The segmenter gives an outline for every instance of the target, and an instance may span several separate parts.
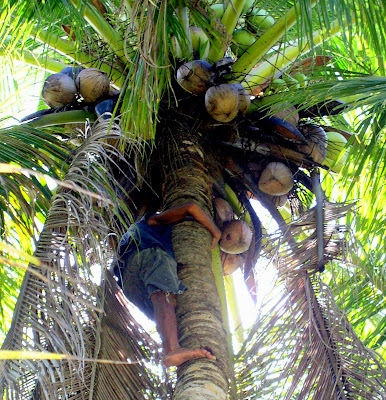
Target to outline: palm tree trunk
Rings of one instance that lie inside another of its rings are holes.
[[[179,277],[189,289],[178,297],[177,314],[179,339],[181,346],[189,348],[200,347],[209,348],[216,357],[216,361],[205,359],[190,360],[178,368],[178,378],[173,399],[178,400],[194,399],[199,400],[220,400],[227,398],[229,370],[227,342],[221,314],[221,306],[212,269],[211,240],[211,234],[196,221],[185,221],[176,225],[173,229],[173,243],[176,259],[179,264]],[[167,146],[161,153],[171,158],[163,160],[165,173],[164,202],[166,208],[179,205],[188,202],[194,202],[198,204],[210,215],[212,214],[212,185],[205,164],[205,153],[199,142],[200,135],[180,128],[178,132],[170,133],[162,145]]]

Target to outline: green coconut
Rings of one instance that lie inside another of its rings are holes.
[[[279,92],[283,91],[287,89],[287,86],[285,80],[280,78],[279,78],[272,80],[272,81],[270,85],[271,90],[276,91],[274,92]]]
[[[265,31],[274,25],[275,21],[273,17],[269,15],[267,11],[263,9],[254,9],[250,15],[249,14],[246,20],[249,27],[256,31],[257,30]]]
[[[347,139],[343,135],[338,132],[332,131],[327,131],[327,142],[326,157],[323,164],[329,168],[334,172],[339,173],[347,161],[348,153],[345,149],[347,143]]]
[[[215,4],[211,6],[211,9],[216,13],[217,17],[217,18],[221,19],[225,11],[226,7],[224,4]]]
[[[208,55],[210,47],[210,44],[209,39],[205,32],[204,32],[202,28],[192,26],[191,25],[190,30],[192,45],[194,51],[199,54],[200,59],[206,59]]]
[[[256,40],[256,39],[255,35],[245,28],[240,28],[236,30],[235,29],[233,36],[233,44],[231,45],[231,49],[233,53],[237,55],[238,57],[242,55]]]
[[[253,6],[255,2],[255,0],[246,0],[243,7],[241,14],[246,14]]]
[[[299,89],[300,88],[300,84],[298,80],[293,77],[289,75],[286,75],[282,77],[284,79],[286,83],[288,88],[291,90]]]
[[[294,80],[295,79],[299,82],[299,86],[302,87],[308,86],[307,85],[308,83],[308,79],[306,75],[302,73],[299,72],[293,75]]]

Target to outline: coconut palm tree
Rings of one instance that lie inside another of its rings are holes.
[[[59,93],[43,88],[43,95],[50,108],[40,103],[36,113],[25,115],[20,124],[9,124],[1,130],[2,193],[2,251],[10,256],[2,258],[2,309],[5,322],[14,308],[12,321],[3,344],[0,380],[5,399],[162,399],[258,399],[383,399],[385,382],[384,309],[385,276],[381,269],[384,257],[382,244],[383,202],[385,65],[384,60],[385,6],[374,0],[250,1],[136,1],[66,0],[46,2],[3,1],[1,34],[2,78],[7,81],[4,107],[11,107],[20,87],[17,70],[22,69],[29,80],[41,69],[41,80],[68,67],[80,93],[65,104],[56,101]],[[173,243],[181,278],[190,289],[179,297],[177,311],[180,343],[186,347],[210,347],[217,360],[197,359],[185,363],[169,376],[159,363],[159,345],[132,316],[132,309],[111,274],[117,240],[131,222],[145,213],[194,201],[213,216],[213,196],[230,202],[236,219],[247,221],[253,234],[251,244],[241,257],[245,281],[253,296],[260,293],[255,284],[264,269],[264,261],[273,258],[278,279],[271,296],[257,312],[256,321],[248,333],[236,329],[237,347],[229,327],[230,318],[236,327],[240,325],[232,275],[224,282],[219,249],[210,253],[211,235],[196,222],[185,221],[173,227]],[[277,224],[278,231],[269,236],[250,200],[258,200]],[[94,101],[86,97],[90,87],[101,92]],[[85,79],[76,79],[76,67],[85,68]],[[287,208],[279,208],[284,194],[288,196]],[[107,74],[111,88],[101,88]],[[29,262],[24,276],[17,268]],[[16,306],[9,296],[15,298],[22,278]],[[353,200],[357,200],[358,213],[353,213]],[[63,82],[63,74],[55,76],[55,82]],[[88,68],[100,70],[94,77]]]

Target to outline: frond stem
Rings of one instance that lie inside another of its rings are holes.
[[[271,78],[280,70],[284,69],[296,59],[299,55],[307,53],[311,48],[310,44],[307,40],[306,44],[300,47],[300,43],[304,42],[304,38],[302,41],[297,41],[283,50],[283,52],[274,55],[254,68],[252,68],[245,79],[242,83],[248,90],[265,82]],[[320,30],[315,33],[313,37],[313,46],[318,46],[330,37],[335,35],[340,32],[341,27],[336,19],[331,25],[330,30],[326,31],[324,30]],[[242,77],[241,76],[234,81],[241,81]]]
[[[105,72],[106,72],[117,87],[121,88],[124,82],[124,78],[121,71],[114,69],[110,66],[98,60],[67,42],[52,32],[32,30],[31,33],[40,41],[59,53],[65,56],[69,59],[87,67],[96,67]]]
[[[73,110],[61,112],[45,115],[41,117],[25,123],[24,125],[27,125],[32,128],[38,128],[51,126],[65,124],[80,123],[85,122],[88,120],[93,123],[96,119],[96,115],[92,113],[81,110]]]
[[[189,49],[189,55],[191,56],[193,52],[192,42],[189,24],[189,20],[188,9],[185,4],[184,0],[178,0],[176,10],[179,21],[181,24],[186,35]]]
[[[292,8],[283,16],[257,40],[250,47],[233,65],[233,69],[235,73],[242,73],[244,74],[250,71],[256,63],[260,61],[265,54],[271,49],[296,22],[300,11],[300,5],[298,4]],[[310,7],[313,7],[317,2],[317,0],[310,0]]]
[[[114,29],[96,9],[88,4],[83,3],[81,0],[70,0],[74,7],[79,11],[82,16],[101,37],[112,49],[115,53],[125,65],[131,61],[126,58],[125,52],[123,48],[124,44],[124,40],[122,36]],[[127,52],[128,55],[131,52]]]
[[[225,29],[229,36],[232,36],[233,33],[239,18],[244,6],[246,0],[235,0],[228,2],[228,5],[220,22],[224,25]],[[208,57],[211,60],[217,60],[224,56],[226,49],[220,41],[217,40],[211,44],[211,46]]]

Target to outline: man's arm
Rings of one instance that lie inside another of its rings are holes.
[[[167,224],[171,224],[179,221],[183,219],[188,216],[192,216],[195,220],[204,226],[213,235],[212,246],[213,250],[220,238],[221,233],[213,221],[205,211],[200,208],[197,204],[193,203],[186,203],[184,205],[172,208],[165,211],[159,214],[155,214],[148,218],[147,222],[150,226]]]

